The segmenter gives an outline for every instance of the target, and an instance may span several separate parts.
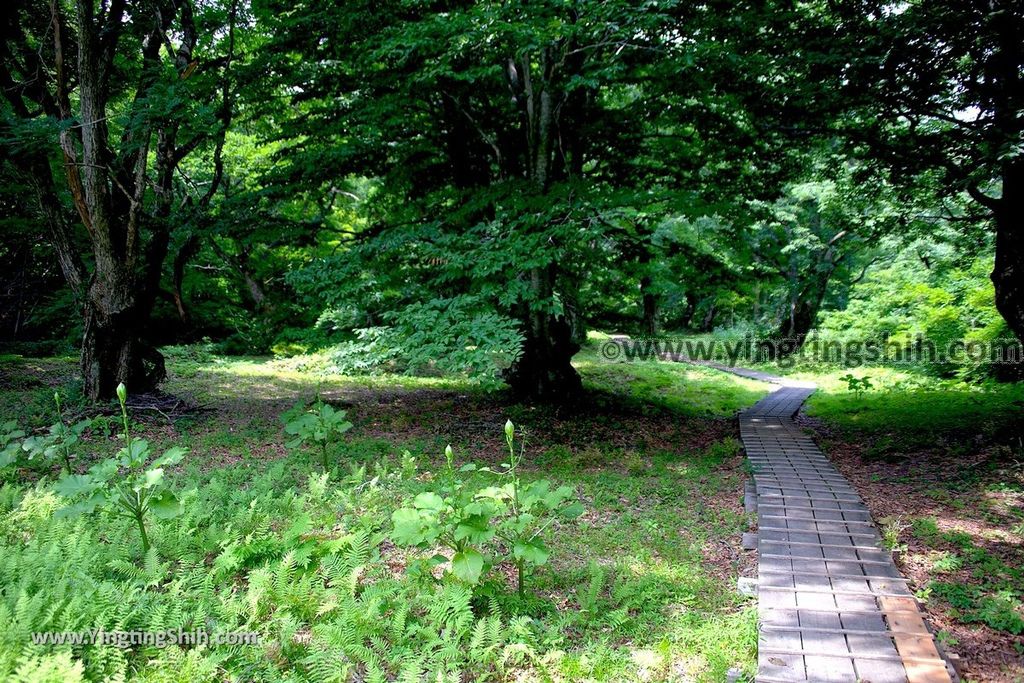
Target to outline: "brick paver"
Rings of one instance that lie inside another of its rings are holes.
[[[779,385],[770,395],[739,416],[741,438],[754,473],[758,527],[758,600],[759,626],[758,683],[805,681],[857,683],[947,683],[952,680],[904,578],[900,574],[858,494],[792,418],[815,388],[807,383],[794,382],[760,372],[721,367],[730,372]]]

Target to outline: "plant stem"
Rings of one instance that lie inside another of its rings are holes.
[[[67,438],[70,430],[64,421],[59,393],[55,392],[54,397],[59,421],[62,427],[62,437],[63,441],[61,447],[66,472],[70,475],[72,472],[70,458],[70,450],[67,445]]]
[[[122,420],[125,438],[125,443],[129,459],[130,460],[132,456],[131,451],[131,440],[128,417],[125,402],[119,401],[122,416]]]
[[[522,560],[518,560],[516,564],[517,565],[518,583],[518,593],[520,598],[525,597],[524,576],[524,564]]]
[[[145,527],[144,520],[140,513],[136,513],[135,518],[141,535],[143,554],[147,554],[150,547],[150,543],[148,537]]]

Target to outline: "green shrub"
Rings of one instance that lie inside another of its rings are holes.
[[[149,552],[150,542],[146,527],[147,518],[151,515],[163,519],[173,518],[180,513],[181,508],[177,497],[164,481],[164,468],[179,463],[188,450],[177,446],[167,450],[159,457],[153,459],[148,440],[132,438],[126,406],[127,393],[123,383],[116,388],[122,419],[124,445],[115,457],[104,460],[94,465],[84,474],[68,474],[56,484],[55,490],[63,496],[78,501],[62,510],[58,514],[73,515],[93,512],[97,507],[104,506],[133,521],[137,527],[141,538],[143,556]]]
[[[477,584],[496,558],[509,560],[516,567],[519,594],[524,595],[526,568],[546,564],[550,553],[541,536],[559,519],[572,519],[583,513],[583,506],[573,499],[574,490],[566,486],[554,488],[548,480],[540,480],[527,484],[523,483],[518,472],[523,456],[522,448],[516,451],[514,439],[515,428],[511,421],[506,421],[505,436],[509,452],[508,458],[498,470],[469,463],[455,471],[452,446],[446,448],[446,474],[439,490],[421,493],[414,498],[410,507],[399,508],[392,515],[394,541],[400,545],[431,549],[440,545],[451,550],[450,571],[456,578],[470,585]],[[475,472],[486,473],[498,479],[499,484],[476,489],[468,485],[460,475]],[[439,553],[428,562],[436,566],[449,560]]]
[[[72,457],[83,432],[90,428],[94,422],[90,419],[81,420],[72,425],[65,424],[59,392],[55,392],[53,396],[56,406],[58,421],[51,426],[47,434],[26,439],[22,445],[22,450],[26,452],[29,461],[40,461],[46,464],[58,462],[66,474],[73,474]]]
[[[346,411],[336,409],[326,403],[318,396],[312,405],[307,408],[304,403],[299,403],[284,415],[286,433],[293,437],[286,445],[291,449],[296,450],[306,447],[311,448],[319,454],[323,470],[328,471],[330,466],[329,457],[330,446],[354,426],[346,418]]]

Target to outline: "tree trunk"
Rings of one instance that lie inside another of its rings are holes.
[[[117,385],[123,382],[131,393],[143,393],[153,390],[166,376],[163,358],[156,348],[145,341],[142,335],[150,313],[145,303],[138,300],[131,274],[120,271],[103,277],[94,277],[85,303],[81,366],[85,395],[93,400],[106,400],[114,397]]]
[[[997,309],[1018,339],[1024,342],[1024,231],[1024,195],[1024,163],[1019,158],[1007,162],[1004,170],[1002,196],[993,210],[996,233],[994,267],[991,276],[995,291],[995,301]]]
[[[574,328],[577,335],[582,333],[582,326],[576,314],[574,292],[565,292],[573,287],[561,277],[558,262],[523,271],[518,277],[529,280],[531,292],[513,308],[524,337],[520,358],[502,374],[519,399],[566,404],[582,392],[582,381],[570,361],[581,346],[574,340]],[[570,170],[564,166],[565,153],[554,154],[559,145],[560,112],[565,102],[565,94],[557,84],[556,73],[565,61],[567,46],[556,42],[539,49],[536,78],[531,72],[533,65],[528,57],[509,60],[507,74],[514,101],[520,108],[522,126],[520,132],[521,154],[527,177],[538,195],[546,194],[554,180],[565,176]],[[556,298],[556,288],[561,297],[563,314],[552,313],[552,303]]]
[[[189,260],[198,252],[200,244],[197,235],[191,234],[180,248],[173,261],[172,276],[172,295],[174,304],[181,322],[185,325],[189,324],[189,313],[185,303],[183,288],[185,268]]]
[[[652,258],[650,247],[646,244],[642,244],[637,259],[641,274],[639,285],[641,296],[642,322],[642,333],[649,337],[657,336],[658,298],[652,290],[651,264]],[[642,229],[639,220],[636,224],[638,234],[644,235],[645,242],[650,239],[650,231]]]
[[[657,335],[657,321],[658,309],[656,296],[650,291],[651,283],[651,278],[646,276],[641,278],[640,285],[642,296],[642,327],[643,333],[649,337],[653,337]]]
[[[198,39],[191,2],[173,2],[142,22],[146,33],[124,50],[123,32],[139,22],[133,11],[130,23],[124,16],[129,9],[125,2],[96,3],[84,1],[66,4],[51,2],[47,35],[33,37],[15,13],[9,37],[0,47],[0,87],[14,114],[26,122],[45,114],[62,123],[58,137],[67,189],[90,242],[93,269],[89,273],[64,212],[46,153],[33,150],[15,161],[31,175],[43,218],[49,228],[62,270],[82,309],[84,326],[81,363],[85,395],[94,400],[110,399],[121,381],[135,394],[153,389],[165,374],[162,356],[144,339],[168,249],[174,174],[179,163],[206,138],[201,133],[179,148],[176,139],[181,118],[151,114],[150,96],[166,72],[162,49],[170,48],[178,80],[187,78],[196,65],[191,55]],[[118,116],[131,123],[119,129],[119,140],[114,140],[108,124],[109,103],[117,102]],[[112,80],[113,72],[139,73],[134,88]],[[231,120],[225,72],[223,102],[219,115],[225,128]],[[45,66],[46,79],[39,79],[47,59],[45,43],[52,44],[52,63]],[[235,3],[230,9],[229,34],[233,45]],[[154,159],[155,180],[148,174],[151,155]],[[73,26],[74,41],[65,40],[69,26]],[[176,51],[171,45],[171,35],[180,40]]]
[[[681,321],[683,327],[690,329],[697,308],[698,302],[696,295],[690,292],[686,292],[685,297],[686,304],[685,305]]]
[[[580,348],[573,340],[571,327],[564,316],[556,316],[538,307],[526,304],[524,308],[524,341],[520,357],[503,375],[519,399],[564,404],[578,397],[582,390],[582,381],[570,361]],[[535,301],[553,296],[554,266],[548,269],[534,268],[529,273]]]
[[[716,302],[712,299],[709,304],[701,323],[699,331],[703,333],[708,333],[713,331],[714,327],[714,322],[716,314]]]
[[[992,211],[996,230],[994,267],[991,276],[995,291],[996,308],[1017,338],[1024,343],[1024,231],[1024,199],[1021,194],[1024,189],[1024,161],[1018,153],[1007,151],[1001,158],[998,169],[1002,184],[1000,199],[983,196],[977,190],[971,194]],[[995,88],[994,123],[1002,143],[995,149],[1007,148],[1011,150],[1018,145],[1024,130],[1021,114],[1024,99],[1021,95],[1024,60],[1017,23],[1013,21],[1001,20],[997,23],[998,49],[994,55],[992,81]]]
[[[772,342],[764,345],[763,353],[770,359],[787,357],[800,349],[813,328],[819,311],[828,289],[828,285],[835,270],[835,263],[829,260],[827,266],[816,274],[816,279],[795,292],[790,302],[787,319],[780,325]]]

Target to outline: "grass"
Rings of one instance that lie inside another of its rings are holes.
[[[666,409],[685,415],[696,416],[715,416],[730,415],[754,403],[768,393],[764,384],[707,368],[652,360],[621,362],[603,361],[592,348],[587,348],[576,356],[574,363],[583,375],[586,388],[607,394],[615,401],[627,400],[632,406]]]
[[[740,505],[743,470],[731,414],[764,394],[762,385],[698,368],[657,363],[607,364],[586,350],[577,361],[590,395],[582,411],[564,414],[517,404],[458,379],[391,377],[348,378],[326,374],[318,357],[284,360],[215,357],[199,346],[170,349],[167,391],[205,408],[171,422],[155,412],[134,414],[142,433],[157,449],[175,443],[192,450],[169,477],[186,506],[183,517],[150,523],[154,550],[143,558],[131,524],[106,512],[69,520],[54,515],[62,503],[49,489],[54,472],[7,471],[0,501],[0,676],[63,680],[211,681],[234,680],[354,680],[370,676],[375,657],[388,678],[397,677],[420,653],[451,650],[452,664],[477,680],[720,681],[731,666],[752,673],[756,644],[756,611],[733,587],[742,562],[737,539],[748,523]],[[431,487],[445,443],[453,444],[458,462],[499,463],[502,454],[502,424],[509,417],[524,429],[528,446],[523,476],[573,486],[587,511],[575,523],[560,523],[550,533],[551,560],[531,577],[527,599],[518,599],[507,567],[496,567],[494,579],[461,604],[457,585],[410,577],[416,554],[389,541],[391,511]],[[54,389],[73,389],[74,360],[0,358],[0,416],[37,429],[53,420],[48,406]],[[189,629],[199,625],[215,630],[254,630],[263,636],[260,646],[153,647],[33,646],[32,631]],[[354,427],[332,451],[333,472],[323,480],[314,454],[287,450],[279,416],[299,398],[310,398],[318,389],[331,404],[347,410]],[[99,432],[88,437],[79,467],[118,448],[117,439]],[[462,614],[460,604],[469,610],[465,635],[443,613]],[[325,578],[347,562],[346,580]],[[417,464],[414,472],[401,457],[406,449]],[[395,627],[399,618],[415,632]]]

